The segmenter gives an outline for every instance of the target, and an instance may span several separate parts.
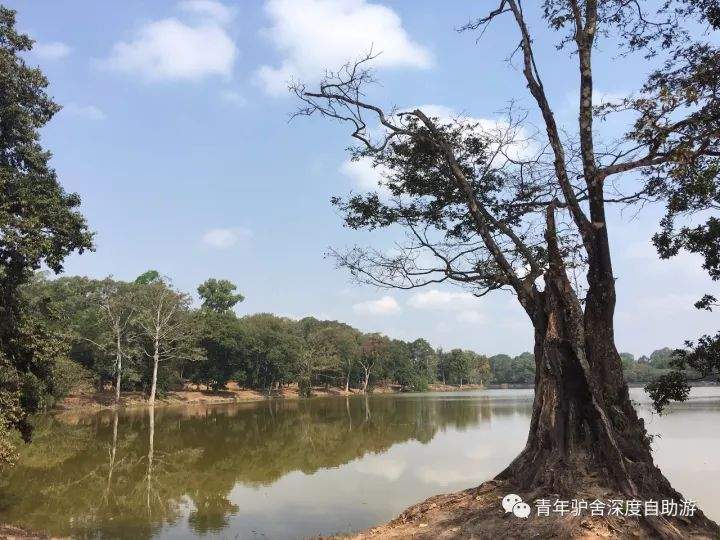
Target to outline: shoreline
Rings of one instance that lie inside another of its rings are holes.
[[[300,395],[297,386],[293,384],[272,395],[259,391],[241,388],[231,383],[225,390],[216,391],[200,388],[196,389],[189,387],[183,390],[174,390],[156,398],[155,407],[244,403],[272,400],[297,399],[309,399]],[[58,413],[82,410],[96,411],[116,409],[113,390],[98,392],[71,394],[55,405],[48,413]],[[431,384],[425,392],[459,392],[483,390],[524,389],[532,390],[535,386],[523,384],[492,384],[484,385],[474,384],[459,386],[438,383]],[[144,394],[138,391],[124,392],[121,397],[120,409],[137,409],[150,407]],[[341,387],[314,388],[311,398],[365,395],[358,389],[351,389],[348,393]],[[375,387],[367,395],[388,394],[411,394],[416,392],[405,392],[399,387],[384,385]],[[719,384],[707,383],[701,384],[695,383],[692,387],[715,387]],[[642,388],[645,384],[633,383],[628,385],[629,388]]]
[[[291,385],[272,395],[259,391],[239,388],[233,384],[224,390],[216,391],[201,388],[195,389],[191,388],[171,391],[162,396],[156,398],[155,407],[167,407],[172,406],[247,403],[271,400],[298,399],[364,395],[362,391],[352,388],[348,393],[342,388],[331,387],[313,389],[313,393],[309,398],[301,396],[296,385]],[[95,411],[119,409],[138,409],[150,407],[146,397],[142,392],[126,392],[121,395],[120,406],[116,408],[113,390],[99,392],[71,394],[59,402],[49,413],[59,413],[82,410]],[[427,392],[451,392],[483,390],[491,387],[482,385],[465,385],[461,387],[439,384],[433,384],[428,387]],[[413,393],[391,386],[378,386],[366,395]]]

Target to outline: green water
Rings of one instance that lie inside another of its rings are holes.
[[[364,396],[263,402],[228,406],[197,406],[89,414],[40,418],[34,442],[23,449],[20,465],[0,479],[0,522],[11,523],[63,536],[117,538],[296,538],[364,528],[390,519],[408,506],[431,495],[475,486],[500,471],[524,445],[532,400],[532,391],[499,390],[467,393]],[[651,433],[661,435],[654,444],[657,462],[676,487],[687,496],[696,499],[709,516],[720,520],[720,388],[694,388],[691,401],[676,407],[666,417],[653,416],[645,403],[638,405]],[[633,390],[633,398],[644,401],[642,391]]]

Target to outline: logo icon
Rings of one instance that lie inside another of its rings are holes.
[[[512,512],[517,518],[528,518],[531,512],[531,507],[527,503],[523,502],[521,497],[515,494],[508,494],[503,499],[501,504],[506,513]]]

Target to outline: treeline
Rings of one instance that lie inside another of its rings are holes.
[[[59,399],[81,381],[87,381],[99,390],[112,387],[119,402],[122,390],[143,391],[152,403],[158,394],[192,384],[217,391],[224,390],[228,383],[272,394],[294,383],[302,395],[309,396],[316,387],[334,387],[367,392],[380,383],[408,391],[424,391],[433,383],[461,386],[469,384],[532,385],[535,377],[535,364],[532,352],[513,357],[503,354],[488,357],[462,348],[446,351],[433,347],[422,337],[410,342],[389,338],[379,333],[365,333],[338,321],[322,321],[311,317],[295,320],[266,313],[238,317],[232,307],[245,299],[228,280],[209,279],[197,288],[202,305],[194,309],[190,295],[175,289],[169,280],[150,270],[132,282],[72,276],[49,280],[39,273],[22,291],[35,316],[46,354],[54,357],[51,396]],[[673,350],[664,348],[636,361],[628,352],[621,355],[628,383],[646,382],[669,371]],[[27,393],[41,400],[48,390],[40,387]]]
[[[306,318],[298,321],[265,313],[238,317],[232,308],[244,298],[229,281],[209,279],[197,289],[203,305],[193,309],[190,295],[176,289],[155,271],[148,271],[131,283],[108,278],[101,280],[72,276],[49,280],[39,273],[22,291],[34,313],[43,318],[44,340],[56,356],[54,381],[58,395],[80,380],[89,378],[98,389],[114,387],[118,401],[122,390],[143,390],[152,403],[158,393],[192,384],[222,391],[230,381],[242,387],[273,393],[290,384],[297,384],[301,395],[310,395],[315,387],[330,386],[367,392],[379,383],[394,385],[402,390],[423,391],[434,381],[452,385],[483,384],[493,378],[489,358],[471,351],[458,349],[447,351],[433,348],[424,338],[406,342],[375,333],[364,333],[344,323]]]

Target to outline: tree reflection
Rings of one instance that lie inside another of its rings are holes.
[[[230,406],[169,408],[103,413],[72,418],[70,423],[49,416],[40,420],[34,442],[26,448],[21,461],[0,483],[0,519],[62,536],[148,538],[162,527],[188,515],[188,525],[199,534],[226,528],[229,517],[242,511],[229,498],[235,484],[250,486],[270,485],[293,470],[310,474],[320,469],[340,466],[370,453],[382,453],[395,444],[410,440],[428,443],[438,431],[450,427],[462,429],[491,421],[494,414],[529,414],[529,402],[510,403],[497,407],[488,401],[459,399],[431,399],[415,396],[365,396],[352,398],[275,401]]]

